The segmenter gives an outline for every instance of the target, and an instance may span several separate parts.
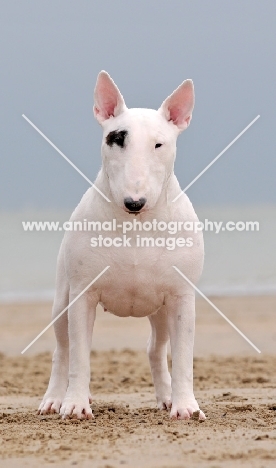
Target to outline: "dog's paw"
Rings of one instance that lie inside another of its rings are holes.
[[[90,403],[92,400],[91,394],[89,397],[75,396],[66,395],[64,400],[60,409],[60,414],[63,419],[71,418],[76,419],[90,419],[94,418],[91,407],[90,408]]]
[[[170,397],[161,397],[161,398],[157,396],[157,405],[158,409],[163,410],[167,410],[171,409],[172,404],[171,399]]]
[[[57,395],[51,394],[45,394],[45,395],[38,409],[37,413],[42,415],[49,414],[59,413],[63,398],[63,396],[56,394]]]
[[[197,402],[194,398],[192,398],[176,404],[173,401],[171,409],[170,416],[172,419],[187,420],[191,418],[196,420],[203,421],[206,419],[204,412],[200,410],[199,406]]]
[[[172,405],[171,398],[172,391],[171,386],[171,378],[169,373],[166,373],[168,374],[162,376],[162,380],[160,377],[155,379],[155,390],[157,403],[157,407],[161,410],[168,410],[170,409]]]

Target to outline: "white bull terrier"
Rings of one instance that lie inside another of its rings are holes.
[[[38,410],[40,414],[59,413],[64,418],[91,419],[93,415],[90,405],[92,401],[89,388],[90,380],[90,352],[92,333],[98,302],[108,311],[120,317],[148,317],[151,325],[151,333],[148,344],[148,354],[159,409],[170,409],[170,417],[180,419],[188,419],[193,415],[201,420],[206,419],[193,394],[193,354],[195,319],[195,289],[174,270],[174,265],[195,284],[202,273],[204,253],[203,237],[201,232],[176,232],[175,239],[188,233],[191,246],[176,245],[174,249],[169,250],[166,246],[140,247],[126,239],[125,246],[91,247],[91,231],[66,232],[58,255],[56,293],[53,308],[53,319],[77,297],[85,288],[105,267],[110,267],[54,324],[57,343],[53,358],[52,370],[48,388]],[[108,74],[102,70],[98,77],[95,89],[94,115],[103,128],[102,154],[103,164],[95,182],[96,187],[111,201],[107,202],[95,188],[89,188],[72,215],[71,221],[96,221],[100,222],[116,220],[117,226],[116,231],[107,232],[111,240],[123,236],[122,224],[129,221],[154,222],[188,221],[192,223],[198,220],[191,203],[185,193],[173,204],[174,199],[181,191],[174,170],[177,137],[190,124],[194,102],[194,93],[192,80],[186,80],[166,99],[158,110],[127,108],[118,88]],[[160,233],[153,230],[138,231],[140,236],[162,237],[169,237],[169,233]],[[167,343],[170,338],[172,361],[172,377],[169,372],[167,361]]]

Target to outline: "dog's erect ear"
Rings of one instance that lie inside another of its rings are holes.
[[[106,120],[113,116],[114,117],[118,116],[122,112],[126,109],[126,106],[123,97],[120,92],[116,85],[107,72],[101,71],[98,76],[94,92],[94,105],[93,109],[95,117],[101,125],[105,120]]]
[[[183,82],[162,104],[158,111],[164,115],[164,116],[168,121],[172,121],[178,128],[180,132],[184,130],[188,127],[192,117],[192,113],[194,105],[194,89],[192,80],[188,79]]]

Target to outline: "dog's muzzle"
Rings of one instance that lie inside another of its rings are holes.
[[[130,197],[126,197],[124,200],[124,204],[126,208],[129,212],[138,212],[143,208],[146,203],[146,198],[141,198],[137,201],[135,201]]]

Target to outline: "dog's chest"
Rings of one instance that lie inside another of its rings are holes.
[[[75,285],[89,283],[104,267],[109,266],[109,270],[92,286],[92,291],[97,291],[100,303],[110,312],[119,316],[134,316],[138,317],[147,316],[157,311],[164,303],[165,295],[173,282],[171,266],[174,262],[173,257],[177,254],[161,247],[142,248],[138,247],[105,247],[94,249],[83,248],[88,243],[79,244],[71,239],[70,246],[75,245],[68,252],[67,273],[71,277],[70,282]]]
[[[165,266],[163,249],[151,249],[127,248],[113,251],[109,251],[108,259],[110,267],[108,271],[109,278],[104,283],[101,289],[100,296],[100,301],[105,309],[119,316],[134,316],[138,317],[150,315],[155,312],[163,305],[166,292],[168,286],[168,278],[164,278],[164,268]]]
[[[149,315],[155,312],[164,304],[166,296],[172,294],[181,294],[185,285],[182,279],[177,277],[173,268],[174,264],[188,276],[196,280],[202,268],[203,248],[202,234],[177,232],[173,235],[168,232],[151,232],[138,230],[125,233],[126,238],[131,238],[131,241],[120,242],[124,235],[121,229],[116,231],[111,230],[103,233],[94,232],[68,233],[64,243],[66,272],[71,286],[78,292],[80,285],[84,287],[105,268],[109,266],[108,270],[99,278],[91,290],[105,309],[119,316],[131,316],[140,317]],[[172,241],[179,237],[192,237],[192,247],[179,247],[171,245]],[[106,240],[101,243],[91,244],[91,237],[98,238],[100,234]],[[76,214],[78,219],[88,218],[88,214],[84,210]],[[190,213],[182,209],[188,219],[197,219],[193,211]],[[167,213],[163,213],[163,218],[167,222],[171,220]],[[100,220],[102,216],[98,213],[94,215],[94,219]],[[141,243],[144,238],[151,238],[151,241]],[[112,213],[110,213],[105,219],[112,219]],[[171,244],[162,245],[162,239]],[[180,218],[185,219],[184,215]]]

